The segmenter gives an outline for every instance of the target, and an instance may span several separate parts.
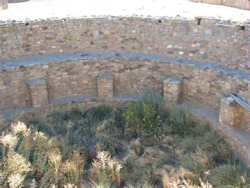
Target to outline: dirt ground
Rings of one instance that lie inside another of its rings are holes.
[[[0,21],[13,20],[20,21],[25,20],[44,19],[58,17],[56,18],[75,17],[89,17],[120,16],[160,17],[167,17],[176,18],[174,17],[189,19],[193,19],[197,17],[215,18],[223,20],[230,20],[240,22],[250,22],[250,11],[233,8],[229,7],[190,2],[189,0],[139,0],[128,0],[124,1],[120,0],[106,0],[104,1],[98,0],[31,0],[30,1],[17,3],[10,3],[8,10],[0,10]]]

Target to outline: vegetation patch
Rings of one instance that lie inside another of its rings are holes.
[[[235,187],[244,188],[250,187],[250,178],[247,174],[247,171],[233,155],[231,149],[221,136],[209,126],[195,123],[191,118],[188,106],[172,106],[167,110],[163,108],[162,98],[148,93],[136,102],[129,104],[126,108],[120,107],[98,106],[86,110],[82,109],[73,110],[68,112],[60,112],[52,114],[43,119],[38,119],[23,123],[21,122],[12,123],[10,127],[2,133],[0,138],[1,148],[0,155],[1,159],[0,168],[0,186],[14,188],[28,187],[51,188],[110,187],[147,188],[152,187],[162,187],[166,188],[177,187],[201,187],[205,188],[218,187],[231,188]]]

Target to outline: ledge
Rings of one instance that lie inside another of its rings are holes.
[[[162,63],[171,63],[197,67],[198,68],[206,70],[210,70],[214,72],[219,72],[236,79],[240,79],[250,83],[250,76],[249,71],[245,70],[232,69],[226,66],[216,64],[216,63],[207,62],[203,62],[173,58],[161,56],[153,55],[142,53],[131,53],[116,51],[107,52],[105,51],[81,51],[81,52],[58,54],[51,55],[39,57],[27,58],[19,60],[16,60],[0,62],[0,72],[11,69],[20,67],[26,67],[35,65],[50,64],[70,61],[87,60],[98,58],[102,58],[107,59],[114,58],[128,60],[141,60],[156,61]]]

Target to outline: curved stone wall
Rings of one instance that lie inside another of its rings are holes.
[[[248,0],[192,0],[190,1],[204,3],[219,5],[229,6],[232,7],[244,9],[248,9],[249,11],[250,7],[250,1]]]
[[[197,20],[171,19],[164,18],[160,19],[148,18],[126,18],[107,17],[103,18],[95,18],[40,20],[20,23],[13,21],[0,23],[0,61],[35,56],[43,56],[49,54],[71,52],[85,50],[117,51],[130,52],[141,52],[149,54],[159,55],[190,60],[195,60],[219,64],[230,67],[240,69],[250,70],[249,60],[250,56],[249,34],[250,26],[247,22],[243,24],[226,21],[214,20],[197,18]]]
[[[221,98],[231,93],[235,94],[250,104],[250,70],[249,66],[250,52],[249,36],[250,25],[245,22],[245,25],[223,21],[197,18],[197,20],[172,19],[134,18],[105,17],[103,18],[54,19],[25,22],[1,22],[0,29],[0,97],[0,110],[38,105],[44,105],[63,97],[78,96],[98,96],[98,74],[108,73],[112,75],[114,88],[114,96],[134,96],[136,90],[146,87],[155,87],[158,92],[163,94],[165,77],[173,77],[181,80],[181,98],[185,101],[192,101],[209,106],[219,111]],[[43,99],[38,99],[32,102],[32,98],[42,95],[47,96]]]
[[[180,78],[183,82],[183,92],[182,96],[183,100],[189,100],[208,105],[215,109],[219,109],[221,97],[230,93],[234,93],[249,101],[249,85],[250,77],[247,71],[230,69],[228,67],[194,61],[189,61],[159,56],[155,56],[141,53],[132,53],[114,52],[82,51],[84,52],[62,54],[60,55],[53,55],[37,58],[32,58],[15,61],[11,61],[0,64],[0,97],[6,99],[0,101],[0,109],[31,106],[30,91],[30,87],[38,83],[42,83],[49,99],[46,103],[60,98],[80,95],[89,96],[98,96],[97,81],[98,74],[108,73],[113,75],[114,79],[114,95],[119,96],[135,96],[137,91],[149,87],[154,87],[159,93],[163,94],[163,81],[168,77]],[[38,95],[41,95],[40,90]]]
[[[250,166],[250,145],[249,141],[250,125],[249,112],[229,99],[224,97],[234,93],[250,105],[250,70],[249,65],[250,53],[249,34],[250,26],[227,22],[221,22],[217,20],[199,19],[195,21],[163,19],[119,18],[99,18],[83,19],[70,19],[37,21],[22,23],[10,22],[0,24],[0,121],[3,113],[5,120],[9,120],[16,115],[55,107],[62,104],[73,106],[78,103],[89,103],[94,104],[135,100],[138,96],[138,92],[142,91],[147,88],[154,88],[154,91],[164,96],[166,102],[192,102],[212,109],[213,113],[209,113],[205,110],[201,116],[220,127],[219,129],[227,130],[226,135],[232,136],[232,143],[243,160]],[[235,124],[242,132],[235,132]],[[198,109],[197,115],[203,111]],[[230,128],[222,128],[224,125]]]

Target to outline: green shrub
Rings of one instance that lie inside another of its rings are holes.
[[[199,138],[200,140],[199,139],[201,149],[207,152],[207,156],[208,154],[215,165],[216,164],[220,163],[221,164],[233,161],[234,159],[234,158],[231,147],[227,144],[223,137],[216,132],[215,130],[210,130],[212,131],[207,131],[203,136]]]
[[[124,163],[124,167],[121,171],[121,173],[122,177],[130,182],[137,183],[141,181],[145,175],[145,168],[140,168],[136,162],[137,157],[133,156],[132,156],[128,158],[127,159]]]
[[[83,115],[83,117],[91,121],[101,122],[102,121],[109,118],[112,114],[113,110],[112,107],[104,105],[99,105],[101,106],[93,107],[91,108],[86,111]]]
[[[161,101],[162,101],[160,97],[156,96],[151,93],[146,93],[142,98],[129,106],[127,110],[124,114],[125,119],[128,127],[137,135],[135,136],[148,136],[159,137],[159,136],[162,131],[163,127],[163,123],[161,118],[159,114],[160,110]]]
[[[194,125],[194,123],[191,118],[191,112],[190,108],[192,108],[188,105],[185,105],[181,106],[173,105],[170,109],[169,111],[169,115],[168,122],[170,126],[172,133],[177,134],[184,135],[193,133],[192,132],[192,128]]]
[[[246,186],[247,188],[247,183],[249,187],[250,185],[250,179],[246,177],[246,173],[244,169],[239,165],[235,164],[226,164],[228,165],[223,165],[216,167],[210,171],[210,175],[208,177],[209,183],[210,181],[213,186],[235,186],[233,187],[240,186]]]
[[[45,119],[38,121],[33,121],[28,127],[20,123],[17,128],[9,128],[0,138],[0,155],[1,159],[0,172],[0,187],[17,187],[35,185],[40,188],[56,187],[71,188],[82,187],[84,181],[92,180],[98,183],[91,186],[95,187],[117,187],[121,185],[136,185],[132,187],[162,186],[159,178],[162,168],[169,172],[169,181],[185,180],[194,188],[201,186],[201,181],[212,183],[216,187],[249,187],[250,179],[242,167],[235,160],[231,149],[222,137],[210,127],[194,124],[190,116],[190,108],[176,106],[168,111],[162,110],[160,97],[149,94],[143,96],[140,100],[130,105],[126,108],[113,108],[106,106],[100,106],[84,110],[76,110],[51,114]],[[94,161],[99,162],[95,154],[105,151],[110,153],[104,163],[104,168],[96,168],[99,163],[93,167]],[[139,140],[144,152],[136,157],[133,148],[134,142],[130,136],[140,136]],[[119,160],[123,168],[117,173],[114,167]],[[20,182],[14,183],[14,179]]]

